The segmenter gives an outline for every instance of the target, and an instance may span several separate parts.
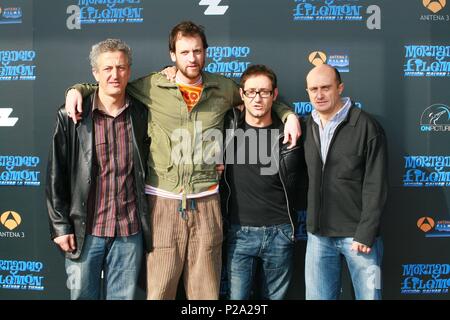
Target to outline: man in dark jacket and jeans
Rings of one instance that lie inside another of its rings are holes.
[[[138,274],[144,254],[142,250],[150,248],[149,219],[147,203],[144,192],[145,171],[149,147],[149,140],[147,134],[147,108],[139,102],[126,95],[125,90],[130,74],[131,58],[131,49],[119,39],[108,39],[93,46],[90,55],[93,74],[99,84],[98,90],[84,101],[85,108],[82,121],[74,125],[64,107],[58,110],[56,126],[48,162],[46,193],[51,235],[52,240],[66,253],[66,270],[68,277],[67,283],[71,293],[71,299],[98,299],[103,295],[100,291],[101,273],[104,273],[104,298],[109,299],[132,299],[137,285]]]
[[[307,120],[306,128],[304,132],[305,146],[305,155],[309,177],[307,223],[308,238],[305,263],[306,299],[338,299],[341,287],[340,281],[342,256],[346,259],[355,291],[356,299],[381,299],[381,273],[380,269],[383,247],[379,236],[380,218],[387,199],[387,163],[386,140],[382,127],[368,114],[354,106],[349,98],[340,98],[344,88],[339,73],[336,69],[324,64],[313,68],[307,76],[307,92],[315,109]]]
[[[245,105],[245,111],[241,112],[235,108],[228,113],[225,119],[226,139],[224,183],[221,187],[224,213],[230,224],[227,230],[226,256],[228,277],[229,298],[233,300],[249,299],[258,262],[261,267],[261,280],[258,289],[263,299],[283,299],[288,289],[293,267],[294,232],[297,220],[296,213],[305,202],[306,194],[306,173],[302,142],[300,140],[292,150],[283,145],[283,123],[272,111],[272,104],[278,94],[276,74],[264,65],[252,65],[243,73],[240,83],[240,93]]]

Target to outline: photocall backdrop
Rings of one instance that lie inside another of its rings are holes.
[[[345,88],[344,95],[352,98],[360,108],[374,115],[386,130],[389,151],[390,181],[389,202],[383,218],[382,233],[384,238],[383,281],[379,284],[379,270],[373,270],[373,285],[382,285],[384,299],[450,299],[450,217],[449,212],[450,190],[450,4],[443,0],[216,0],[64,0],[53,1],[0,0],[0,299],[69,299],[63,256],[50,240],[44,190],[47,157],[55,122],[56,109],[63,103],[65,89],[77,82],[93,82],[88,56],[92,44],[107,38],[121,38],[133,48],[132,79],[172,64],[168,52],[168,35],[173,26],[183,20],[190,20],[205,26],[209,45],[205,69],[237,80],[249,64],[261,63],[270,66],[279,76],[280,99],[302,116],[309,115],[311,108],[305,89],[304,75],[317,63],[327,62],[341,70]],[[295,260],[296,270],[288,298],[304,299],[304,268],[305,230],[300,230]],[[345,276],[342,298],[352,298],[350,280]]]

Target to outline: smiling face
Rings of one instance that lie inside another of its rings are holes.
[[[175,51],[170,52],[171,59],[175,63],[178,70],[177,73],[177,77],[182,81],[189,84],[194,83],[199,79],[202,68],[203,69],[205,62],[205,51],[202,40],[200,36],[184,36],[178,35],[175,45]]]
[[[246,79],[243,90],[241,87],[240,91],[241,97],[245,105],[247,123],[252,124],[262,122],[266,123],[271,121],[271,111],[272,105],[278,94],[278,88],[273,89],[272,85],[272,81],[268,76],[261,74],[256,75],[253,75]]]
[[[313,68],[309,73],[306,79],[307,81],[307,91],[311,102],[318,113],[329,118],[333,116],[342,106],[341,97],[344,87],[343,83],[339,83],[337,79],[334,71],[329,65],[320,65],[320,66]]]
[[[126,54],[121,51],[114,51],[112,52],[105,52],[100,54],[97,59],[96,68],[93,69],[93,74],[99,85],[99,91],[108,96],[119,97],[125,94],[125,89],[130,76],[130,68]]]

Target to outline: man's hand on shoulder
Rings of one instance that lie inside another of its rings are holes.
[[[284,128],[284,137],[283,144],[289,142],[288,150],[289,149],[290,149],[297,145],[297,141],[301,135],[301,128],[300,123],[296,115],[294,114],[290,114],[287,118]]]
[[[175,83],[176,81],[176,74],[178,69],[174,66],[169,66],[160,71],[160,73],[166,77],[169,82]]]
[[[75,123],[77,123],[77,121],[82,119],[82,101],[83,99],[81,94],[78,90],[74,89],[70,89],[67,93],[66,97],[65,106],[66,111],[68,115],[73,121]]]

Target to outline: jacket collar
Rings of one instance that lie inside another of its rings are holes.
[[[355,106],[354,102],[352,100],[352,104],[345,119],[344,119],[338,127],[342,126],[342,125],[346,124],[350,126],[355,127],[361,113],[361,110]],[[317,150],[318,153],[321,154],[321,150],[319,134],[319,128],[317,124],[314,120],[311,114],[308,119],[308,120],[311,124],[312,134]]]
[[[354,127],[356,124],[358,120],[362,110],[355,106],[354,102],[352,100],[352,105],[349,111],[345,120],[343,121],[347,121],[349,125]]]
[[[362,110],[355,106],[354,102],[352,100],[351,105],[351,106],[347,114],[346,118],[341,122],[346,123],[347,123],[352,126],[355,126],[358,120]],[[311,121],[312,124],[317,126],[311,114],[308,121]]]
[[[93,130],[92,107],[92,101],[94,93],[93,94],[85,98],[83,102],[83,114],[82,119],[79,124],[76,128],[81,148],[83,151],[83,155],[88,163],[92,163],[92,157],[93,135]]]

